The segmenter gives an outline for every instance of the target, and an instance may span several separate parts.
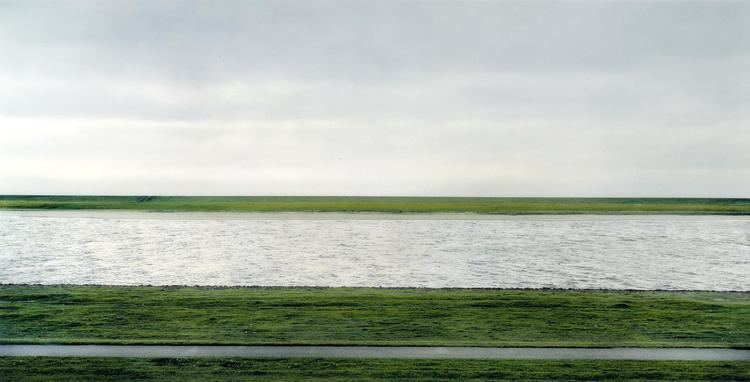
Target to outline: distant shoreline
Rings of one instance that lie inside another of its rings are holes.
[[[391,221],[529,221],[540,222],[583,221],[587,222],[596,221],[678,221],[687,220],[694,221],[717,220],[750,220],[750,214],[658,213],[621,213],[617,212],[603,213],[513,214],[493,214],[469,212],[405,212],[399,213],[362,211],[342,212],[284,211],[168,211],[133,209],[70,209],[0,208],[0,216],[6,215],[41,218],[126,219],[151,220],[244,220],[257,220],[270,221],[274,220],[297,221],[378,221],[382,220]]]
[[[361,213],[420,214],[440,213],[453,214],[508,215],[606,215],[611,214],[630,215],[750,215],[750,199],[746,198],[553,198],[491,197],[372,197],[350,196],[223,196],[219,197],[205,196],[56,196],[0,195],[0,210],[124,210],[168,212],[298,212]]]

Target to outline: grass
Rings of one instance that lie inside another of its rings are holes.
[[[57,209],[68,210],[91,209],[117,209],[159,211],[225,211],[248,212],[289,212],[294,211],[420,213],[436,212],[453,213],[512,214],[579,214],[584,213],[603,214],[607,213],[630,214],[717,214],[750,215],[750,199],[653,198],[469,198],[441,197],[279,197],[261,196],[232,197],[108,196],[21,196],[5,195],[0,197],[0,209]]]
[[[366,360],[346,359],[131,359],[103,358],[50,358],[30,357],[0,358],[0,381],[163,381],[167,380],[182,381],[269,381],[295,381],[299,380],[336,381],[383,381],[398,380],[421,381],[459,380],[466,381],[500,380],[515,381],[542,381],[555,380],[578,381],[668,380],[679,381],[750,381],[750,362],[672,361],[581,361],[473,360],[402,360],[380,359]]]
[[[52,286],[0,286],[0,343],[216,344],[301,344],[495,346],[566,346],[725,347],[750,347],[750,293],[690,292],[565,291],[555,290],[449,290],[337,288],[231,288]]]
[[[505,346],[679,346],[749,347],[750,337],[750,293],[523,290],[450,290],[339,288],[237,288],[39,286],[0,285],[0,343],[130,343],[305,344],[468,345]],[[170,381],[259,381],[342,381],[537,380],[597,381],[662,380],[685,381],[750,381],[750,362],[688,361],[514,360],[315,359],[256,359],[222,358],[179,359],[116,358],[0,357],[0,380],[17,381]]]

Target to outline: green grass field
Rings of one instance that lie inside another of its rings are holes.
[[[634,214],[725,214],[750,215],[750,199],[644,198],[460,198],[438,197],[266,197],[262,196],[248,197],[175,197],[159,196],[155,197],[115,196],[9,196],[0,196],[0,208],[11,209],[60,209],[65,210],[88,209],[123,209],[157,211],[212,211],[267,212],[311,211],[320,212],[378,212],[401,213],[458,212],[492,214],[574,214],[589,213],[600,214],[611,213]]]
[[[750,381],[750,362],[648,361],[553,361],[487,360],[388,360],[292,359],[124,359],[102,358],[42,358],[28,357],[0,358],[0,380],[7,381],[247,381],[390,381],[394,380],[425,381],[459,380],[464,381],[520,381],[547,381],[551,380],[582,381],[664,380],[677,381]]]
[[[485,346],[575,346],[718,347],[750,347],[750,293],[679,292],[452,290],[342,288],[193,288],[61,286],[0,286],[0,343],[226,344],[333,344]]]

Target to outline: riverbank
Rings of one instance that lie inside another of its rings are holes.
[[[219,359],[67,358],[25,357],[0,357],[0,379],[11,381],[29,380],[38,381],[118,381],[127,380],[150,381],[205,381],[210,380],[255,381],[391,381],[395,380],[426,381],[456,380],[469,381],[547,381],[551,380],[584,381],[668,380],[681,381],[750,381],[750,362],[682,361],[607,361],[561,360],[557,361],[501,360],[408,360],[386,359],[250,359],[228,358]]]
[[[666,198],[484,198],[462,197],[314,197],[258,196],[224,197],[124,196],[50,196],[0,195],[0,209],[77,210],[96,209],[162,211],[247,212],[370,212],[393,213],[465,213],[488,214],[693,214],[750,215],[750,199]]]
[[[0,285],[0,343],[115,344],[339,345],[549,347],[750,347],[750,292],[674,292],[442,289],[304,288],[234,288],[38,286]]]

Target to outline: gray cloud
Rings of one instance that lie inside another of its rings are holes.
[[[0,4],[0,174],[0,193],[284,194],[567,195],[746,196],[750,191],[749,129],[750,68],[750,4],[743,2],[667,2],[299,1],[94,2],[7,1]]]

